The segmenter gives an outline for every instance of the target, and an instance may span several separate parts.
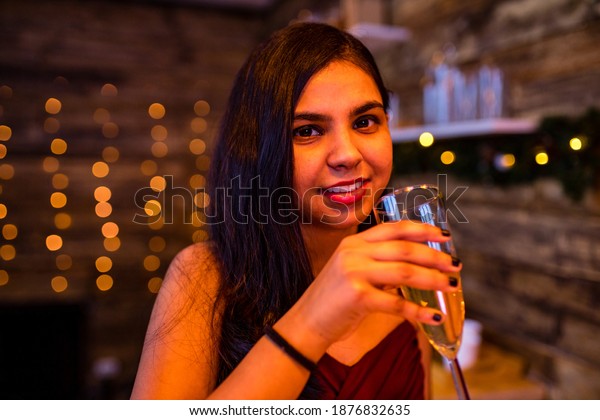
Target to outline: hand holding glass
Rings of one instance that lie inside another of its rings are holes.
[[[404,298],[418,304],[439,310],[444,314],[445,320],[439,325],[419,324],[432,346],[447,360],[451,370],[459,399],[470,399],[457,358],[457,354],[460,345],[465,314],[465,308],[462,291],[460,275],[453,272],[452,276],[457,278],[459,283],[457,292],[445,292],[433,290],[423,290],[405,286],[400,286]],[[393,192],[382,197],[375,206],[375,212],[378,223],[406,220],[429,224],[449,231],[444,200],[442,194],[436,186],[428,185],[419,185],[397,189]],[[427,242],[429,247],[456,257],[453,241],[444,242]]]

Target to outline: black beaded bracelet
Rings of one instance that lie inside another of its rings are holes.
[[[314,372],[317,368],[317,364],[313,362],[306,357],[297,350],[290,344],[277,332],[270,326],[266,326],[264,330],[265,334],[273,343],[279,347],[289,356],[296,362],[301,365],[310,372]]]

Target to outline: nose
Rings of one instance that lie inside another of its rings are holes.
[[[351,130],[346,129],[336,130],[334,134],[327,160],[328,166],[336,170],[342,170],[353,169],[362,161],[363,157],[354,134]]]

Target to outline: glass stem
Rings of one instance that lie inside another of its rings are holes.
[[[446,359],[449,365],[452,376],[459,400],[469,400],[471,399],[467,388],[465,383],[463,374],[458,361],[455,357],[454,359]]]

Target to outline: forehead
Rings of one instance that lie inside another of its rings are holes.
[[[381,95],[373,77],[360,67],[348,61],[333,61],[324,68],[312,76],[304,88],[297,104],[297,110],[301,109],[306,106],[314,106],[337,103],[342,106],[342,100],[349,100],[353,98],[356,100],[382,101]]]

